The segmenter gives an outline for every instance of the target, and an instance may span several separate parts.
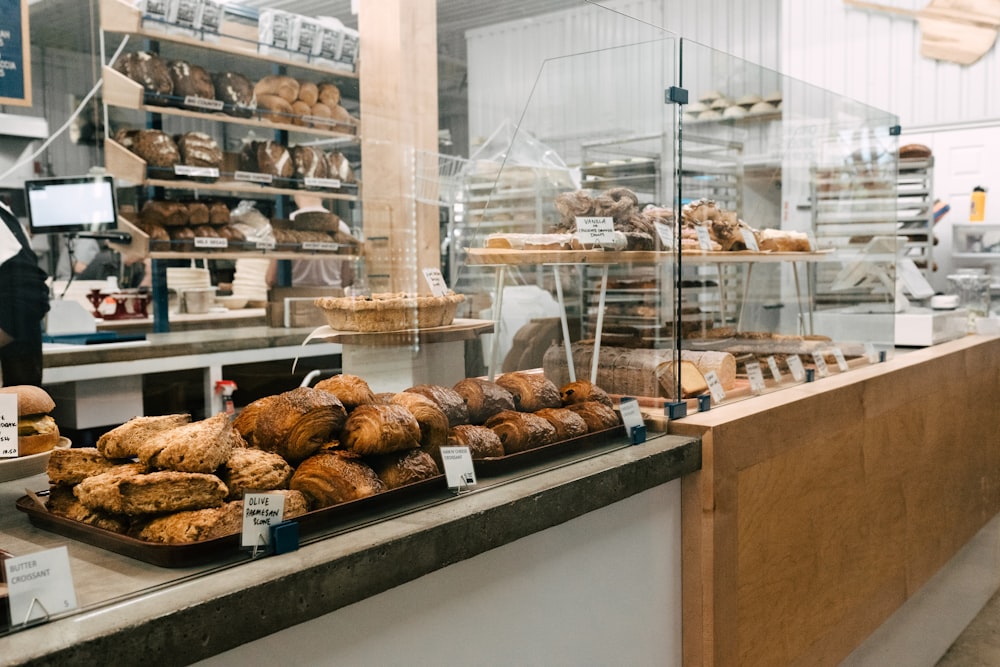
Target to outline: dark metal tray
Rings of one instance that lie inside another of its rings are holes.
[[[625,435],[625,426],[620,424],[613,428],[597,431],[573,438],[499,457],[473,458],[476,475],[485,477],[505,474],[562,456],[575,454],[607,444],[609,439]]]

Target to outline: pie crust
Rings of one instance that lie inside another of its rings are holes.
[[[320,297],[315,300],[315,305],[323,311],[331,328],[340,331],[383,332],[436,327],[452,324],[459,305],[465,298],[461,293],[442,296],[426,296],[404,293],[381,293],[367,296],[337,297]]]

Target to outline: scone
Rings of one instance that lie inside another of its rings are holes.
[[[219,472],[220,477],[229,489],[228,500],[241,499],[245,490],[265,490],[286,489],[293,472],[292,467],[278,454],[257,449],[241,448],[234,450]]]
[[[221,506],[229,490],[216,475],[170,471],[158,471],[146,474],[113,470],[86,479],[74,487],[74,493],[83,505],[90,509],[131,516],[170,512]]]
[[[55,449],[51,452],[47,465],[47,473],[51,484],[70,486],[77,484],[84,479],[107,471],[122,463],[122,460],[112,460],[105,457],[96,447],[87,448],[71,448]]]

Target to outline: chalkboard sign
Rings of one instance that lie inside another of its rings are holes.
[[[31,85],[28,0],[0,0],[0,105],[31,106]]]

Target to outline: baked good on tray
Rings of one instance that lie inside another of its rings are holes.
[[[461,396],[467,407],[469,424],[482,424],[491,416],[503,410],[515,410],[514,398],[508,390],[493,382],[480,378],[466,378],[456,383],[452,389]]]
[[[464,296],[459,294],[440,296],[426,296],[404,293],[378,293],[370,296],[332,297],[320,297],[315,300],[315,305],[323,311],[331,328],[342,331],[383,332],[436,327],[451,324],[457,312],[458,304],[464,301]]]
[[[335,395],[318,389],[307,387],[299,387],[278,395],[260,411],[252,424],[253,446],[277,453],[294,465],[313,454],[323,445],[331,440],[344,426],[347,419],[347,411]],[[249,421],[242,428],[249,428]]]
[[[400,450],[416,448],[420,443],[420,428],[416,419],[408,409],[400,405],[363,405],[353,410],[342,430],[341,443],[345,448],[360,455],[385,454]]]
[[[278,454],[258,449],[244,447],[233,450],[228,459],[217,473],[229,489],[228,499],[233,500],[242,498],[245,491],[252,490],[271,490],[286,489],[294,469]]]
[[[312,509],[317,509],[370,496],[382,491],[385,487],[372,468],[362,460],[360,456],[351,452],[332,449],[323,449],[301,463],[296,470],[290,482],[290,488],[299,491],[305,495]]]
[[[504,456],[504,447],[498,435],[491,429],[485,426],[469,424],[462,424],[450,428],[447,442],[448,446],[464,446],[469,448],[473,459],[491,458]]]
[[[584,435],[590,430],[587,423],[584,418],[572,410],[565,408],[545,408],[536,412],[535,414],[547,420],[556,430],[556,437],[557,441],[565,440]]]
[[[399,405],[405,408],[413,415],[417,422],[420,430],[420,446],[429,451],[435,451],[447,443],[449,424],[449,419],[433,400],[423,395],[411,392],[398,392],[389,400],[390,404]]]
[[[613,409],[602,403],[595,401],[586,401],[588,402],[576,403],[567,406],[565,409],[573,412],[582,417],[586,424],[589,432],[598,431],[616,427],[620,422],[618,414]]]
[[[533,412],[545,408],[553,408],[562,406],[559,389],[541,373],[513,372],[499,376],[496,381],[498,385],[511,393],[514,401],[515,409],[524,412]]]
[[[386,489],[392,489],[439,475],[440,470],[432,455],[421,449],[411,449],[375,457],[371,461],[372,467]]]
[[[505,454],[512,454],[553,443],[557,440],[557,431],[546,419],[532,413],[512,411],[503,411],[488,419],[485,426],[493,431],[501,441]]]
[[[183,472],[212,473],[228,459],[234,447],[246,445],[241,436],[231,425],[228,414],[221,412],[210,418],[152,434],[147,440],[139,445],[137,454],[140,461],[151,469],[172,470]]]
[[[173,414],[161,416],[137,417],[101,435],[96,444],[96,448],[106,457],[112,459],[133,457],[138,455],[139,447],[149,438],[156,433],[190,423],[190,414]]]
[[[432,400],[446,414],[450,427],[468,422],[468,409],[462,396],[452,389],[441,385],[429,384],[417,384],[405,390],[405,392],[420,394]]]
[[[53,449],[49,457],[46,471],[51,485],[57,485],[72,486],[87,478],[107,471],[120,464],[121,460],[114,460],[106,458],[96,447],[74,448]]]
[[[349,374],[338,374],[320,381],[315,385],[315,389],[333,393],[349,412],[359,406],[375,402],[373,393],[365,380],[357,375]]]
[[[561,399],[563,406],[567,405],[593,400],[603,403],[609,407],[614,407],[613,402],[605,390],[598,386],[587,380],[577,380],[561,387],[560,392]]]
[[[118,514],[135,515],[171,512],[220,506],[229,492],[225,485],[216,475],[170,471],[157,471],[149,473],[140,473],[133,470],[122,472],[113,470],[85,479],[74,488],[74,493],[86,508]]]

